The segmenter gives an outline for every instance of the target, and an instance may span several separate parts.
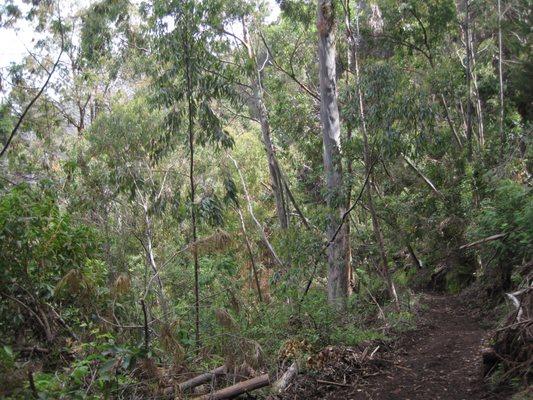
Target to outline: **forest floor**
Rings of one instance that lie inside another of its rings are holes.
[[[384,354],[375,356],[382,362],[375,363],[377,372],[368,373],[361,369],[362,376],[354,377],[352,371],[344,375],[344,380],[349,384],[336,382],[327,383],[319,377],[301,376],[282,398],[287,399],[318,399],[389,400],[481,400],[498,400],[511,398],[508,393],[492,393],[483,382],[481,352],[483,341],[488,331],[481,326],[479,316],[471,309],[465,306],[460,297],[425,292],[421,297],[422,308],[416,330],[402,333],[391,349]]]

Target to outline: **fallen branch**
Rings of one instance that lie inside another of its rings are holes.
[[[309,222],[299,207],[291,191],[286,178],[282,172],[281,174],[282,180],[288,195],[289,199],[293,205],[297,213],[301,219],[305,227],[309,230],[311,230],[311,227]]]
[[[272,392],[276,394],[280,394],[287,388],[289,384],[297,375],[299,371],[298,363],[294,362],[285,372],[273,385]]]
[[[434,193],[440,197],[444,197],[442,194],[435,186],[414,164],[408,157],[402,154],[402,156],[407,163],[424,181],[431,189]]]
[[[53,342],[54,336],[50,328],[50,325],[46,319],[45,321],[46,315],[39,316],[37,312],[29,306],[17,298],[6,293],[0,291],[0,295],[5,297],[8,299],[13,301],[18,304],[24,308],[34,316],[36,320],[45,332],[46,342]]]
[[[186,381],[179,384],[178,385],[179,390],[183,392],[184,391],[189,390],[202,384],[208,382],[216,376],[223,375],[226,373],[226,366],[222,365],[209,372],[199,375]]]
[[[242,212],[239,205],[236,205],[236,209],[241,223],[241,229],[245,240],[245,244],[249,255],[252,269],[252,273],[256,284],[259,301],[263,303],[263,300],[258,274],[257,268],[254,257],[250,242],[248,238],[246,229]]]
[[[230,399],[245,393],[270,385],[270,379],[268,374],[263,374],[263,375],[247,380],[225,388],[203,396],[196,399],[201,400],[217,400]]]
[[[525,320],[510,324],[503,327],[495,330],[496,333],[504,331],[510,329],[515,328],[521,325],[528,325],[533,324],[533,319],[528,319],[526,320]]]
[[[483,356],[484,376],[492,376],[499,383],[505,383],[514,380],[522,380],[529,383],[531,368],[533,364],[533,347],[531,346],[533,335],[531,328],[533,321],[531,313],[533,301],[533,287],[530,282],[531,276],[530,274],[524,282],[527,286],[510,293],[505,293],[505,295],[512,303],[514,310],[507,315],[506,322],[506,326],[496,330],[491,340],[492,344],[490,348],[485,349],[482,353]],[[496,375],[493,375],[497,368],[500,373]]]
[[[80,338],[64,320],[60,315],[58,311],[56,311],[54,307],[48,303],[44,303],[49,307],[50,310],[54,315],[59,323],[67,332],[73,339],[79,342],[80,342]]]
[[[515,318],[516,322],[521,322],[522,316],[523,314],[522,301],[517,298],[531,290],[533,287],[529,287],[524,289],[510,293],[506,293],[505,295],[511,300],[513,304],[516,308],[516,316]]]
[[[504,238],[509,234],[505,233],[501,233],[499,234],[493,235],[477,241],[467,244],[460,246],[459,249],[461,250],[469,248],[485,243],[497,240]]]
[[[317,380],[317,383],[322,384],[332,385],[336,386],[345,387],[353,387],[353,385],[343,383],[333,382],[334,381]]]

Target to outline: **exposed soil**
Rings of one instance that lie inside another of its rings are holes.
[[[383,354],[376,353],[376,361],[372,362],[375,372],[362,367],[354,373],[360,375],[355,377],[353,371],[343,376],[333,384],[320,382],[321,377],[308,375],[299,378],[283,397],[285,399],[342,399],[365,400],[433,400],[443,399],[458,400],[498,400],[511,398],[508,394],[491,392],[483,382],[481,360],[481,350],[486,332],[481,326],[473,311],[465,307],[458,297],[431,293],[422,295],[421,303],[424,305],[417,330],[402,334],[392,350]]]

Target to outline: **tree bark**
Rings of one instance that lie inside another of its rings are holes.
[[[354,62],[356,47],[355,41],[359,38],[355,38],[351,26],[351,17],[349,0],[343,0],[347,38],[349,45],[347,50],[348,68],[346,72],[346,86],[350,88],[350,76],[354,69]],[[349,295],[352,291],[354,286],[354,272],[352,268],[352,256],[350,239],[351,233],[351,227],[349,219],[346,224],[346,238],[345,242],[346,248],[346,267],[348,271]],[[348,183],[346,189],[346,208],[350,208],[352,185],[351,178],[353,174],[353,165],[352,158],[349,156],[346,162],[346,167],[348,179]],[[347,127],[346,139],[349,143],[353,136],[352,127]],[[351,91],[349,91],[349,102],[352,103],[354,99]]]
[[[181,392],[191,389],[209,381],[218,375],[224,375],[227,369],[225,365],[222,365],[209,372],[201,374],[186,381],[178,384],[178,387]]]
[[[470,33],[469,0],[465,0],[465,20],[464,24],[466,52],[466,67],[467,105],[466,131],[467,137],[467,146],[468,158],[471,159],[472,153],[472,111],[471,88],[471,52],[470,45],[471,47]]]
[[[472,32],[471,33],[471,43],[470,48],[472,53],[471,58],[471,67],[472,85],[474,93],[475,99],[475,106],[477,119],[478,129],[478,141],[480,148],[483,148],[485,140],[484,135],[484,123],[482,106],[480,94],[478,85],[477,74],[475,70],[475,65],[476,61],[475,54]]]
[[[251,79],[251,85],[253,89],[253,99],[261,129],[263,143],[267,156],[272,190],[274,195],[278,220],[282,229],[286,229],[289,224],[289,215],[284,194],[284,187],[271,136],[271,132],[267,108],[264,103],[264,93],[262,83],[262,70],[264,66],[260,67],[258,64],[257,56],[254,50],[252,42],[249,35],[248,28],[244,19],[242,20],[243,34],[243,41],[248,53],[248,56],[253,65],[253,75]]]
[[[502,19],[501,4],[501,0],[497,0],[498,14],[498,64],[499,86],[499,100],[500,104],[499,123],[500,154],[500,158],[503,158],[504,152],[505,141],[504,130],[504,99],[503,76],[503,55],[502,32]]]
[[[293,362],[284,374],[273,384],[272,391],[275,394],[281,394],[288,386],[293,379],[297,376],[299,371],[299,367],[297,362]]]
[[[332,237],[340,224],[346,209],[342,183],[342,169],[340,145],[340,122],[337,98],[336,75],[336,53],[334,29],[335,23],[333,0],[318,0],[317,24],[319,35],[318,51],[319,55],[320,97],[320,114],[323,138],[323,156],[327,185],[327,201],[329,212],[327,227],[328,237]],[[328,300],[331,305],[341,309],[345,308],[349,289],[349,275],[346,266],[346,228],[343,223],[340,231],[327,249],[329,270],[328,275]]]
[[[236,397],[241,394],[249,392],[268,385],[270,384],[270,379],[268,374],[265,374],[258,377],[247,380],[214,392],[210,394],[205,395],[198,398],[198,400],[215,400],[230,399]]]

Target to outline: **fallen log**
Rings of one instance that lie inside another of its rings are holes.
[[[288,386],[291,381],[297,376],[299,368],[298,369],[298,365],[295,361],[285,372],[273,385],[272,392],[276,394],[282,393]]]
[[[222,365],[211,371],[197,376],[186,381],[178,384],[178,389],[182,392],[193,388],[202,384],[210,381],[214,377],[220,375],[224,375],[226,372],[226,366]]]
[[[180,383],[173,387],[168,387],[163,390],[163,395],[168,396],[172,395],[175,391],[179,392],[183,392],[194,388],[208,382],[215,377],[226,374],[226,366],[222,365],[209,372],[196,376],[186,381]]]
[[[250,379],[205,395],[195,398],[198,400],[216,400],[231,399],[239,395],[264,387],[270,385],[270,379],[268,374],[263,374],[263,375]]]

